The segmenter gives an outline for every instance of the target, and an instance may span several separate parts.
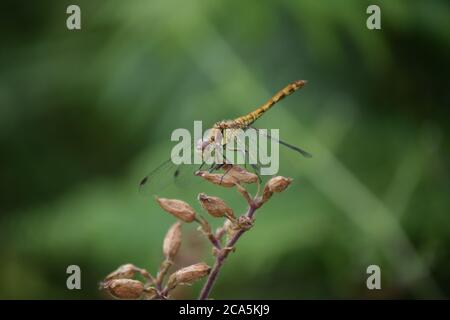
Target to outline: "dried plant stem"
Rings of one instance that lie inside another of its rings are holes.
[[[216,230],[215,235],[215,237],[219,242],[222,238],[226,233],[226,229],[223,225],[222,227],[220,227]]]
[[[202,231],[214,247],[215,249],[220,250],[221,250],[221,245],[217,237],[213,234],[209,225],[205,219],[203,218],[200,219],[196,218],[193,220],[195,221],[199,224]]]
[[[149,285],[155,285],[156,283],[156,279],[146,270],[142,268],[137,268],[137,270],[146,280],[146,284]]]
[[[208,297],[214,285],[221,268],[225,260],[232,249],[241,236],[248,230],[246,229],[241,229],[237,231],[227,243],[226,246],[217,253],[215,262],[210,274],[204,286],[203,287],[199,296],[199,300],[206,300]],[[249,219],[253,219],[254,214],[257,208],[256,204],[251,204],[248,209],[246,215]]]
[[[164,260],[157,275],[157,277],[155,283],[157,289],[160,293],[162,290],[162,283],[168,271],[172,265],[172,261],[171,261],[167,259],[165,260]]]
[[[208,234],[208,238],[212,243],[215,249],[216,248],[218,250],[222,249],[221,248],[220,242],[217,239],[212,233]]]

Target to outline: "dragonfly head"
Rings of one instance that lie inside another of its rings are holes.
[[[197,152],[203,152],[209,146],[215,143],[217,138],[219,138],[221,133],[221,129],[217,128],[214,126],[209,132],[206,138],[199,139],[197,142],[196,147]]]
[[[208,140],[199,139],[197,142],[196,147],[197,152],[203,152],[205,149],[211,142]]]

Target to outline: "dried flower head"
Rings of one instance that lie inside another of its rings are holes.
[[[230,164],[223,166],[223,170],[225,170],[225,175],[229,175],[236,179],[239,183],[245,183],[249,184],[258,182],[258,177],[256,174],[249,172],[243,168],[239,166],[233,165],[228,165]]]
[[[193,265],[183,268],[177,271],[170,276],[167,285],[168,289],[170,290],[174,288],[178,285],[186,284],[190,284],[208,275],[211,269],[207,264],[203,263],[198,263]]]
[[[144,286],[141,281],[130,279],[112,279],[105,284],[104,288],[107,289],[110,294],[117,298],[122,299],[135,299],[140,298],[144,290]]]
[[[132,264],[126,264],[121,266],[117,269],[109,274],[105,279],[105,281],[108,281],[114,279],[119,279],[132,278],[139,269],[135,266]]]
[[[263,191],[263,195],[261,200],[261,204],[266,202],[272,195],[274,193],[278,193],[284,191],[290,184],[293,180],[294,179],[284,177],[282,176],[277,176],[272,178],[266,183],[266,184]]]
[[[233,177],[231,175],[225,174],[210,173],[206,171],[198,171],[194,174],[198,176],[199,176],[208,181],[214,184],[219,185],[225,187],[231,187],[235,186],[238,181]]]
[[[281,176],[278,176],[271,178],[268,182],[266,186],[270,189],[269,190],[275,193],[278,193],[284,191],[290,184],[293,180],[292,178],[288,178]]]
[[[169,199],[156,197],[156,200],[162,209],[173,215],[179,219],[185,222],[192,222],[195,218],[195,212],[193,208],[187,203],[183,201],[175,199]]]
[[[230,220],[235,220],[235,217],[233,211],[223,200],[218,197],[213,196],[209,196],[204,193],[200,193],[198,196],[198,199],[203,209],[204,209],[211,215],[215,217],[220,217],[227,216]]]
[[[171,260],[175,257],[178,252],[181,245],[182,232],[181,231],[182,224],[178,221],[170,227],[165,237],[163,244],[163,252],[166,259]]]

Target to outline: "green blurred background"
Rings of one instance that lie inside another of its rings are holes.
[[[2,2],[0,13],[1,50],[0,64],[0,298],[61,298],[66,299],[109,298],[97,290],[99,280],[122,263],[130,262],[155,272],[162,258],[161,248],[164,234],[175,219],[160,210],[152,198],[138,193],[138,181],[168,156],[171,147],[170,134],[174,128],[192,128],[193,120],[203,120],[206,125],[247,113],[292,80],[307,79],[309,85],[275,107],[257,123],[259,127],[280,128],[280,137],[313,153],[312,160],[282,150],[281,174],[296,179],[287,191],[275,197],[258,212],[256,226],[243,237],[223,269],[211,296],[215,298],[442,298],[450,296],[449,104],[450,6],[446,1],[132,1],[28,1]],[[200,261],[212,262],[209,245],[197,234],[195,225],[186,225],[178,266]],[[198,207],[194,197],[200,190],[226,198],[238,213],[246,207],[235,191],[194,184],[194,188],[174,189],[160,195],[183,199]],[[81,6],[82,30],[69,32],[66,27],[66,7],[72,3]],[[366,289],[366,268],[373,263],[382,267],[382,291]],[[82,271],[82,291],[66,289],[66,266],[78,264]],[[366,29],[367,5],[376,3],[381,7],[382,31]],[[177,291],[177,297],[194,298],[202,283]]]

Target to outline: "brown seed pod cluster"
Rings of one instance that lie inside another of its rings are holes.
[[[251,229],[255,223],[254,212],[270,199],[274,193],[279,193],[285,190],[291,183],[292,179],[279,176],[271,178],[266,184],[261,195],[259,195],[259,177],[239,166],[222,165],[222,173],[212,173],[205,171],[198,171],[194,174],[217,186],[228,188],[235,188],[243,196],[249,207],[245,215],[236,216],[232,208],[223,200],[216,196],[200,193],[197,198],[203,210],[216,219],[224,219],[223,225],[214,232],[206,219],[196,213],[192,206],[183,200],[155,197],[156,201],[162,209],[178,219],[168,230],[164,239],[162,251],[164,258],[155,278],[148,271],[131,264],[124,264],[108,275],[101,284],[101,288],[105,290],[118,299],[168,299],[171,295],[172,290],[181,285],[190,284],[203,278],[208,277],[206,282],[200,294],[199,299],[205,299],[209,296],[212,286],[223,263],[229,253],[235,250],[234,245],[243,233]],[[202,262],[180,268],[169,275],[167,281],[165,280],[182,245],[182,224],[194,222],[199,223],[199,229],[211,243],[216,261],[213,268]],[[249,184],[257,184],[258,188],[256,195],[252,196],[245,186]]]

